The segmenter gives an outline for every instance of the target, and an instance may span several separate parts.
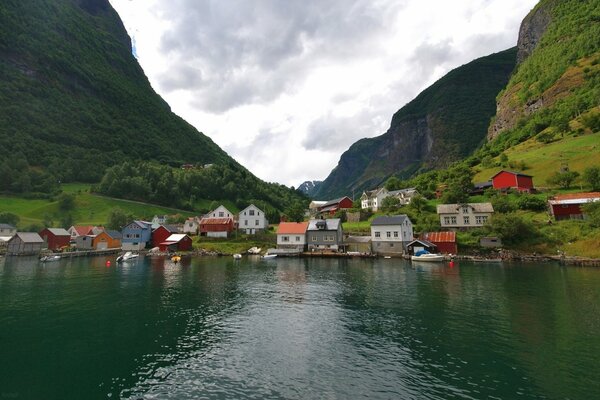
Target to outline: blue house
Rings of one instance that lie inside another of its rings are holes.
[[[130,251],[135,250],[143,250],[151,241],[152,223],[143,221],[136,220],[124,227],[122,231],[122,249]]]

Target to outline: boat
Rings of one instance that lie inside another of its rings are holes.
[[[139,254],[128,251],[122,255],[118,256],[116,260],[118,262],[124,262],[129,260],[134,259],[139,257]]]
[[[249,254],[260,254],[260,253],[262,249],[257,247],[253,247],[247,250],[248,255]]]
[[[234,254],[233,253],[233,258],[237,260],[238,260],[242,258],[242,255],[238,253]]]
[[[435,254],[422,251],[418,251],[415,255],[411,256],[411,260],[414,261],[440,262],[444,261],[445,256],[442,254]]]
[[[61,256],[59,255],[48,255],[40,258],[41,263],[42,262],[46,262],[57,261],[61,259]]]
[[[181,260],[181,256],[177,255],[173,255],[171,258],[171,261],[175,263],[177,263]]]
[[[277,254],[265,254],[265,255],[261,257],[266,260],[271,259],[275,259],[277,256]]]

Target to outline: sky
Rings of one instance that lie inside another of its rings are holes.
[[[427,87],[452,69],[476,59],[516,45],[520,23],[538,0],[148,0],[109,0],[122,19],[134,45],[134,53],[153,87],[169,104],[173,111],[208,136],[235,159],[264,181],[296,186],[307,180],[324,180],[337,164],[342,153],[360,138],[379,136],[387,131],[393,114]]]

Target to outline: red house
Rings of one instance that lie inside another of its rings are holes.
[[[495,175],[491,179],[493,188],[497,190],[505,190],[511,188],[516,190],[529,192],[534,189],[532,176],[516,172],[502,170]]]
[[[46,228],[39,232],[39,236],[41,236],[44,241],[46,247],[50,250],[57,251],[69,246],[71,238],[71,234],[67,230],[60,228]]]
[[[447,232],[431,232],[423,234],[423,239],[424,239],[436,245],[439,252],[449,254],[457,254],[456,232],[449,231]]]
[[[214,237],[228,237],[229,233],[233,232],[234,228],[234,223],[232,218],[224,217],[218,217],[214,218],[201,218],[199,226],[200,224],[199,231],[201,236]]]
[[[319,213],[324,214],[328,213],[333,216],[337,211],[345,209],[349,209],[353,207],[353,202],[348,196],[329,201],[323,205],[319,209]]]
[[[549,199],[548,202],[551,214],[555,217],[556,220],[569,219],[583,219],[584,215],[581,206],[589,202],[600,201],[600,192],[589,192],[587,193],[577,193],[557,195]]]
[[[158,244],[160,251],[188,251],[192,249],[192,239],[188,235],[184,234],[172,234],[166,238],[166,240]]]
[[[166,241],[167,238],[173,234],[179,233],[178,229],[175,227],[167,225],[161,225],[153,231],[152,230],[151,241],[152,247],[159,247],[159,243]]]

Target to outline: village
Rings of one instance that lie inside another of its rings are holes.
[[[190,217],[182,224],[168,224],[168,215],[155,215],[151,221],[133,220],[119,231],[105,229],[100,226],[74,226],[59,228],[46,228],[38,232],[18,232],[15,227],[7,224],[0,224],[0,250],[8,256],[53,254],[66,255],[90,255],[123,252],[136,252],[185,253],[202,249],[203,240],[220,239],[226,240],[239,235],[248,238],[256,235],[269,236],[273,247],[261,249],[262,253],[271,256],[358,256],[409,257],[421,252],[444,255],[448,258],[459,254],[456,232],[484,226],[495,215],[491,202],[471,202],[456,204],[437,204],[440,231],[415,232],[411,219],[405,214],[379,215],[385,198],[395,198],[400,205],[408,205],[419,193],[414,187],[391,191],[384,187],[364,192],[360,198],[360,212],[352,208],[357,204],[347,197],[326,201],[311,201],[303,222],[281,221],[277,224],[270,224],[262,210],[252,203],[238,213],[232,212],[222,205],[202,216]],[[581,206],[589,202],[600,200],[600,192],[563,194],[550,197],[547,202],[549,216],[555,220],[585,218]],[[521,173],[502,170],[492,177],[489,182],[474,185],[474,194],[489,188],[502,192],[510,190],[529,193],[535,191],[533,177]],[[370,221],[370,235],[345,233],[343,224],[361,221],[362,210],[376,215]],[[500,237],[489,236],[480,238],[479,245],[482,249],[502,250],[502,241]],[[335,217],[344,214],[344,218]]]

